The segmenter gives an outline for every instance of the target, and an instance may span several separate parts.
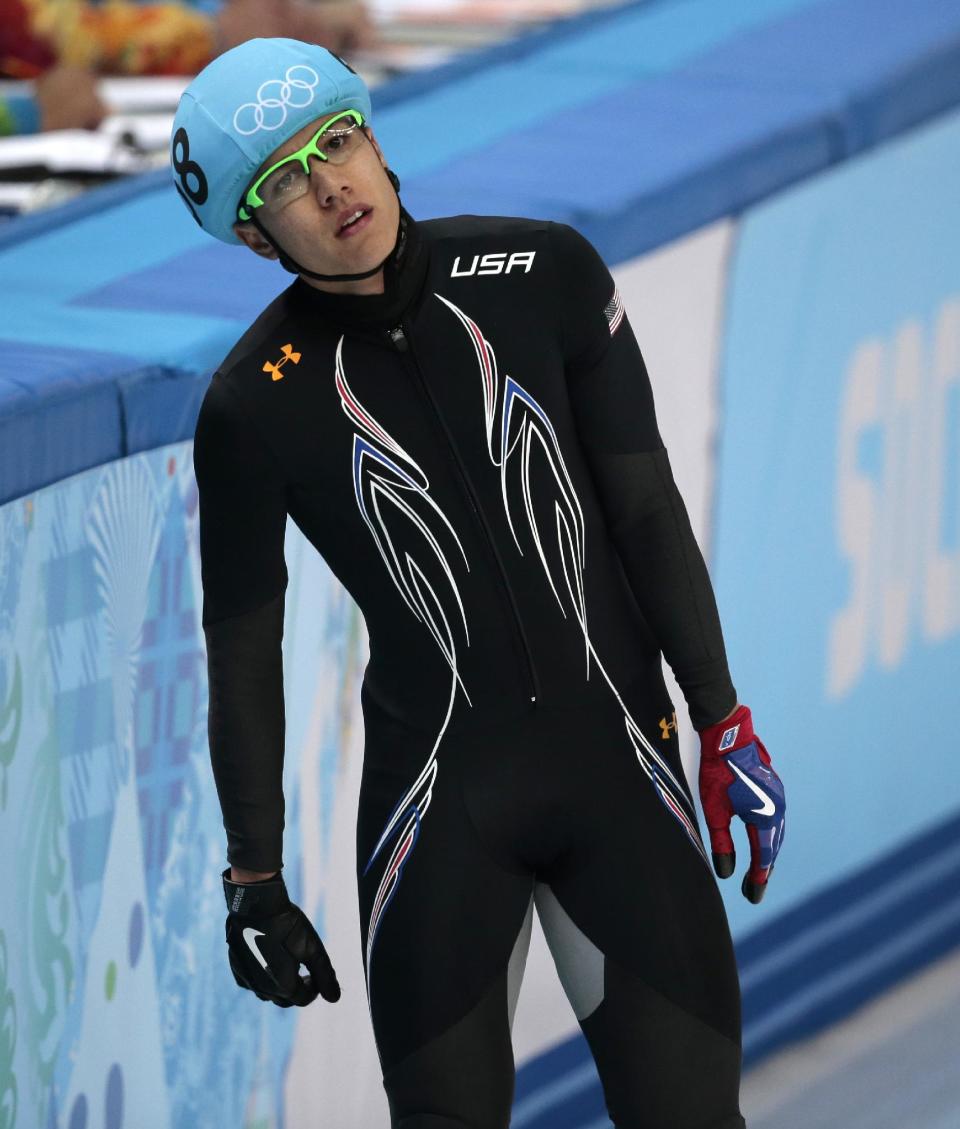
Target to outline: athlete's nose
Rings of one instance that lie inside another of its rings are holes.
[[[328,207],[334,202],[340,199],[345,191],[349,191],[349,185],[344,176],[345,170],[313,158],[310,162],[310,180],[317,199],[321,206]]]

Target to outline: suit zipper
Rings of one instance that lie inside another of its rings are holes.
[[[538,695],[538,684],[532,657],[514,596],[509,584],[501,558],[447,427],[431,394],[411,348],[405,329],[401,323],[388,331],[388,336],[398,352],[407,354],[421,391],[431,408],[438,424],[444,435],[463,488],[495,562],[498,575],[509,605],[517,636],[527,669],[530,701],[536,703]]]

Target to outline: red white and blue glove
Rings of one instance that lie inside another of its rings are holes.
[[[751,711],[742,704],[728,719],[700,731],[701,751],[699,782],[701,802],[710,836],[714,868],[719,878],[729,877],[735,870],[736,853],[730,830],[731,817],[736,813],[746,824],[751,853],[750,865],[742,884],[742,894],[755,905],[761,901],[783,840],[785,804],[783,784],[772,765],[765,746],[754,733]]]

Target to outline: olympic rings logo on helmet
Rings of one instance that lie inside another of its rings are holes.
[[[306,108],[313,100],[320,80],[316,70],[303,64],[296,64],[287,69],[284,79],[273,79],[264,81],[257,90],[256,102],[248,102],[238,107],[233,117],[234,128],[240,134],[248,136],[260,130],[271,131],[280,128],[286,120],[288,107],[293,109]]]

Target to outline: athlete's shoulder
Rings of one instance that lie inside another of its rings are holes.
[[[556,278],[550,241],[551,231],[556,225],[553,221],[523,217],[458,215],[425,221],[422,225],[425,240],[431,244],[431,253],[436,270],[453,278],[469,278],[474,276],[509,275],[538,287],[555,284]]]
[[[570,257],[600,258],[599,254],[590,241],[574,227],[564,222],[540,218],[509,216],[461,214],[418,221],[418,227],[429,242],[441,242],[447,240],[512,238],[527,236],[545,238],[563,255]]]
[[[496,273],[498,258],[509,262],[512,256],[519,265],[527,264],[534,252],[544,254],[544,263],[549,262],[551,278],[563,288],[571,279],[575,287],[608,291],[610,275],[601,255],[587,237],[567,223],[537,218],[465,214],[419,221],[419,226],[425,238],[438,251],[459,255],[461,267],[466,253],[486,254],[486,270],[481,266],[481,273]]]
[[[419,228],[430,242],[454,241],[475,239],[482,240],[542,235],[552,226],[552,221],[532,218],[504,216],[461,214],[418,221]]]
[[[597,362],[605,352],[624,317],[623,308],[616,283],[600,252],[586,236],[569,224],[557,222],[551,224],[549,235],[552,265],[567,357],[574,363],[589,366]]]
[[[548,235],[555,264],[558,270],[568,275],[582,285],[586,282],[600,283],[602,288],[606,288],[606,281],[609,277],[609,272],[601,255],[591,241],[573,226],[562,222],[551,222]]]
[[[292,295],[295,284],[291,284],[265,307],[250,326],[237,341],[217,368],[218,374],[235,382],[242,380],[242,375],[253,366],[259,370],[265,356],[273,356],[279,338],[287,339],[286,334],[294,314]]]

